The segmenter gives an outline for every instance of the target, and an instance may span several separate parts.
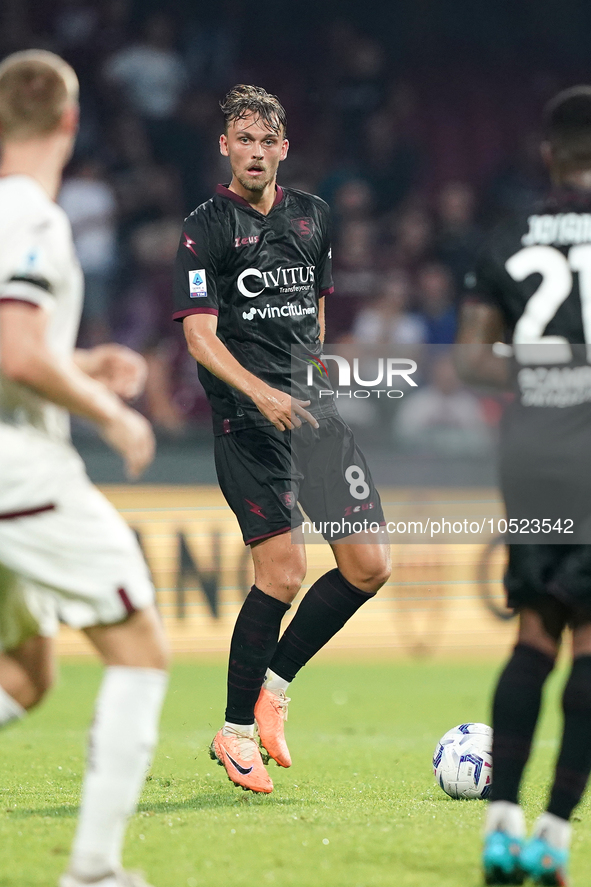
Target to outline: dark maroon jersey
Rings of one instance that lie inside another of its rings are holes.
[[[477,262],[474,273],[467,275],[466,286],[472,297],[487,302],[500,310],[506,322],[509,341],[518,344],[542,342],[549,336],[562,338],[572,344],[591,343],[591,193],[569,190],[555,191],[530,213],[517,216],[500,224],[492,233]]]
[[[591,193],[569,189],[556,191],[532,211],[502,223],[492,233],[477,262],[474,273],[467,276],[468,298],[480,300],[497,308],[505,320],[507,342],[513,346],[514,389],[517,396],[505,412],[501,437],[501,472],[508,477],[520,476],[527,479],[535,475],[539,488],[543,490],[548,478],[587,478],[591,434]]]
[[[213,198],[201,205],[186,219],[177,256],[175,271],[173,319],[180,321],[188,315],[203,313],[218,316],[217,335],[236,359],[248,370],[271,386],[312,402],[310,410],[318,418],[336,414],[332,396],[320,402],[319,391],[330,387],[328,380],[322,381],[318,372],[313,374],[313,388],[294,386],[294,378],[306,378],[307,359],[319,357],[322,351],[318,313],[319,298],[333,292],[328,205],[318,197],[293,189],[277,189],[276,201],[268,215],[263,215],[226,187],[219,185]],[[253,426],[270,424],[247,397],[199,366],[199,376],[212,406],[215,434]],[[294,374],[294,361],[302,365]]]

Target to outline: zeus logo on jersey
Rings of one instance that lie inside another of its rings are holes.
[[[290,303],[280,307],[266,305],[264,309],[256,308],[253,305],[249,310],[242,313],[243,319],[250,321],[258,317],[262,319],[269,319],[283,317],[298,317],[304,315],[316,315],[316,306],[305,307],[304,306]]]
[[[280,268],[275,270],[262,272],[255,268],[247,268],[238,276],[236,284],[239,291],[245,298],[254,298],[262,293],[267,289],[278,289],[280,293],[291,293],[309,290],[314,282],[315,266],[297,266],[288,268]]]
[[[207,296],[207,291],[206,272],[203,268],[198,270],[193,270],[188,272],[189,282],[189,294],[190,298],[198,298]]]

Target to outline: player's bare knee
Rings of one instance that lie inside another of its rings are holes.
[[[289,599],[288,602],[291,602],[296,596],[301,588],[305,575],[298,571],[287,577],[285,588],[285,592]]]
[[[167,670],[169,662],[169,651],[161,620],[154,605],[150,607],[134,612],[123,622],[111,625],[88,627],[86,633],[107,666],[117,666],[147,668]]]
[[[389,579],[391,572],[391,566],[389,556],[386,552],[382,552],[369,558],[364,559],[348,567],[347,572],[342,571],[346,578],[354,585],[361,590],[368,594],[376,594],[379,590]]]
[[[520,622],[518,639],[520,643],[534,648],[554,659],[557,657],[560,647],[562,632],[565,626],[565,619],[557,614],[555,619],[550,618],[552,614],[548,612],[543,613],[529,608],[524,608],[520,613]]]
[[[377,569],[374,571],[365,579],[360,587],[369,594],[376,594],[385,585],[389,578],[390,574],[390,570],[385,568],[381,569]]]
[[[375,593],[381,589],[389,580],[391,573],[391,567],[389,563],[384,563],[381,567],[375,570],[371,580],[372,586]]]
[[[253,559],[255,570],[255,584],[263,592],[279,599],[286,603],[291,603],[299,591],[306,574],[307,565],[304,545],[292,544],[288,533],[269,541],[267,545],[263,544],[253,549]]]
[[[30,703],[25,707],[28,709],[35,707],[41,703],[52,688],[55,681],[55,676],[53,670],[39,673],[30,676],[31,683],[30,686]]]
[[[300,590],[305,574],[297,565],[290,564],[286,565],[276,564],[270,564],[263,570],[258,570],[255,582],[257,587],[266,594],[277,598],[285,603],[291,603]]]
[[[138,636],[138,648],[136,654],[138,661],[137,666],[163,670],[167,670],[170,663],[170,651],[161,620],[156,611],[151,609],[147,611],[141,611],[146,616],[140,638]]]

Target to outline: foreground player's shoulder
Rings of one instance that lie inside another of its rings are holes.
[[[68,225],[67,217],[63,211],[32,178],[24,176],[9,176],[0,180],[0,219],[4,224],[9,223],[12,229],[18,224],[35,224],[39,222],[51,222],[59,226]]]
[[[72,257],[72,235],[70,222],[64,210],[47,195],[40,185],[28,176],[10,176],[0,180],[0,237],[3,248],[2,253],[15,255],[24,252],[30,254],[42,251],[47,254],[47,260],[56,267],[63,261]]]

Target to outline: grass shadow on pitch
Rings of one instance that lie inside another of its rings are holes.
[[[13,809],[5,811],[9,814],[10,819],[27,819],[35,817],[49,818],[72,818],[77,816],[79,809],[79,805],[62,805],[58,807],[54,807]]]
[[[234,809],[246,806],[270,806],[278,808],[310,806],[313,802],[308,799],[302,798],[260,797],[250,792],[221,794],[200,792],[194,796],[183,800],[167,802],[163,801],[152,802],[146,801],[138,805],[138,813],[151,814],[163,814],[194,810],[217,809]],[[19,820],[37,818],[75,818],[79,813],[79,805],[62,805],[57,807],[28,808],[7,810],[10,819]]]
[[[249,806],[269,806],[281,808],[295,806],[299,807],[312,805],[312,801],[307,799],[291,798],[284,798],[273,796],[254,794],[250,792],[219,794],[200,792],[190,798],[180,801],[150,803],[146,801],[138,806],[138,813],[167,813],[194,810],[217,809],[234,809]]]

